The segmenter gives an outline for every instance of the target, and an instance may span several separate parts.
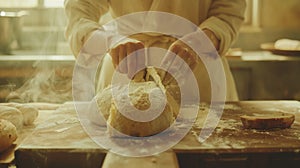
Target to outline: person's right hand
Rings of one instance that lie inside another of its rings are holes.
[[[135,73],[140,69],[145,67],[145,56],[144,45],[140,42],[129,42],[121,44],[120,44],[110,50],[109,54],[111,55],[114,67],[121,73],[126,73],[129,78],[132,79]]]

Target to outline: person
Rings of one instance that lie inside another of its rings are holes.
[[[114,18],[137,12],[146,11],[157,11],[166,12],[180,16],[190,21],[196,25],[206,34],[221,57],[226,77],[226,101],[236,101],[238,98],[233,77],[226,59],[224,55],[237,37],[239,29],[243,21],[246,4],[245,0],[233,0],[229,1],[225,0],[159,0],[65,0],[65,9],[68,20],[66,34],[72,50],[77,58],[81,49],[89,37],[103,25],[100,20],[104,18],[105,14],[108,13]],[[139,34],[132,38],[138,41],[132,41],[118,45],[111,49],[107,55],[103,59],[100,73],[99,86],[100,90],[107,86],[111,81],[113,72],[117,66],[120,72],[130,74],[134,71],[135,65],[126,63],[122,66],[118,64],[129,54],[142,48],[151,46],[164,48],[169,50],[183,58],[189,58],[196,54],[191,50],[187,50],[187,46],[179,40],[170,36],[153,34]],[[192,68],[198,82],[201,101],[211,101],[211,86],[208,74],[203,63],[197,63],[189,62]],[[142,57],[136,56],[134,62],[144,61]],[[193,97],[194,91],[188,93]]]

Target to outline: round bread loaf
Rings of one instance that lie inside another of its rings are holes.
[[[279,112],[281,113],[274,113],[258,114],[248,115],[244,115],[240,117],[243,124],[244,128],[257,129],[265,130],[265,129],[284,128],[290,128],[293,123],[295,119],[295,116],[292,114],[283,113]]]
[[[12,144],[17,138],[17,134],[16,127],[10,122],[6,120],[0,119],[0,152],[2,152],[9,148]]]

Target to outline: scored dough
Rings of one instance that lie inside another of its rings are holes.
[[[116,103],[114,98],[110,110],[110,115],[108,119],[109,128],[109,132],[112,136],[116,136],[121,135],[115,132],[114,129],[124,134],[134,136],[148,136],[156,134],[161,132],[169,127],[174,121],[173,110],[169,103],[167,103],[163,110],[156,118],[150,121],[146,122],[141,122],[132,120],[124,116],[117,108]],[[122,101],[122,98],[127,95],[122,95],[122,93],[115,98],[119,100],[118,102],[121,102],[120,109],[125,112],[130,114],[130,112],[134,113],[134,115],[145,115],[143,110],[148,109],[151,105],[149,98],[150,93],[152,89],[158,89],[155,83],[151,81],[148,82],[138,83],[131,83],[129,87],[129,96],[131,103],[124,101]],[[139,110],[138,112],[132,111],[127,111],[128,107],[131,107],[132,102],[132,105]],[[153,99],[157,99],[156,102],[161,102],[164,97],[156,97]],[[152,112],[154,113],[158,113],[159,108]]]
[[[168,128],[173,124],[174,120],[178,116],[179,108],[178,101],[176,101],[171,93],[165,87],[162,83],[160,77],[155,69],[150,67],[145,71],[140,71],[129,84],[127,89],[127,85],[119,86],[109,86],[96,96],[98,107],[106,120],[107,118],[108,127],[108,131],[111,136],[121,136],[118,131],[124,134],[132,136],[148,136],[160,133]],[[138,115],[145,115],[144,111],[150,108],[154,108],[153,113],[158,113],[156,117],[152,120],[145,122],[139,121],[135,121],[130,118],[126,118],[127,114]],[[159,90],[163,96],[159,95],[155,95],[154,90]],[[152,104],[156,104],[151,107],[150,96],[154,96]],[[164,107],[159,110],[160,102],[164,102]],[[132,106],[139,110],[130,111],[132,108]],[[114,90],[115,97],[112,96],[112,90]],[[120,112],[117,107],[122,110],[123,113]],[[123,115],[124,111],[126,112],[126,116]],[[174,93],[178,93],[178,89]],[[167,100],[165,101],[164,100],[166,96]],[[125,100],[131,100],[129,102]],[[128,92],[128,95],[125,94]]]

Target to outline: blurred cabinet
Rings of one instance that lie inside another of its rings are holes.
[[[230,60],[229,58],[229,63],[235,80],[240,100],[281,100],[283,99],[288,100],[293,99],[300,100],[300,57],[295,56],[293,57],[276,56],[268,57],[265,55],[260,56],[258,54],[255,59],[251,58],[252,56],[241,58],[243,59],[236,59]]]
[[[267,55],[262,52],[257,52],[253,55],[249,56],[242,56],[242,58],[236,59],[228,59],[229,64],[233,74],[240,100],[270,100],[295,99],[300,100],[300,56],[288,57],[271,55]],[[37,72],[39,72],[44,69],[54,70],[56,75],[63,77],[70,78],[72,77],[73,68],[75,61],[73,56],[63,55],[65,56],[54,55],[56,56],[0,56],[0,101],[4,100],[6,94],[11,90],[16,89],[22,85],[29,78],[35,77]]]
[[[238,95],[240,100],[246,100],[250,98],[251,96],[251,88],[252,74],[252,70],[251,68],[243,67],[233,67],[232,69],[231,67],[232,74],[235,80],[236,86],[237,92],[238,90]]]

